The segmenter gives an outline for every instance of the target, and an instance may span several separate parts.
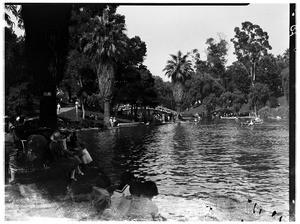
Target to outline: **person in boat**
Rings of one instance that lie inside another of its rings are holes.
[[[254,125],[254,120],[252,118],[248,124],[248,126],[250,126]]]

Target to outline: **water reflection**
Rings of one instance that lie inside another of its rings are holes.
[[[171,124],[154,127],[137,127],[116,129],[103,132],[87,131],[82,133],[82,138],[88,143],[96,164],[102,167],[111,177],[113,182],[118,180],[118,176],[125,170],[132,170],[138,178],[156,180],[161,196],[173,196],[190,199],[204,198],[214,200],[221,196],[234,196],[243,200],[250,198],[265,206],[274,207],[288,214],[288,167],[289,163],[288,138],[288,122],[266,123],[252,127],[241,127],[233,121],[218,123],[194,124],[193,123]]]

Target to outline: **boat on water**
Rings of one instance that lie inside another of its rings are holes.
[[[234,116],[229,116],[231,117],[227,116],[220,116],[220,119],[227,119],[231,120],[238,119],[238,117]]]
[[[115,129],[122,128],[131,127],[142,126],[146,126],[147,124],[139,122],[129,122],[127,123],[118,123],[118,124],[114,126],[108,127],[108,129]]]
[[[277,120],[281,120],[283,119],[279,116],[275,116],[277,117],[268,117],[268,119]]]
[[[250,119],[248,118],[246,122],[241,122],[241,125],[244,126],[252,126],[256,124],[261,124],[263,123],[263,119],[262,119],[259,117],[250,117]]]
[[[255,117],[254,120],[255,125],[256,124],[260,124],[264,122],[263,121],[260,117]]]

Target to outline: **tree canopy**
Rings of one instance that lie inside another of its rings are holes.
[[[233,42],[237,59],[242,63],[243,63],[248,70],[251,77],[252,84],[256,79],[255,73],[256,75],[257,64],[263,56],[267,55],[268,51],[272,49],[271,45],[269,43],[269,38],[268,33],[264,31],[260,26],[252,23],[248,21],[242,23],[242,28],[237,27],[234,29],[235,35],[231,40]]]
[[[227,41],[219,35],[219,40],[207,38],[206,60],[200,59],[200,51],[196,48],[185,54],[179,51],[171,56],[163,70],[172,82],[165,82],[160,78],[151,73],[143,63],[147,55],[147,45],[138,35],[130,38],[126,35],[126,24],[125,17],[116,13],[117,5],[113,4],[66,4],[57,6],[56,4],[25,4],[21,7],[5,4],[5,19],[7,23],[5,30],[5,81],[6,113],[18,114],[20,111],[31,110],[32,102],[32,95],[40,96],[40,116],[45,125],[52,125],[46,120],[56,121],[56,93],[58,89],[68,92],[68,99],[80,98],[84,106],[102,105],[97,109],[104,110],[107,120],[111,111],[111,104],[116,111],[120,104],[131,104],[133,108],[140,107],[162,105],[172,109],[176,108],[178,112],[195,105],[204,104],[209,113],[218,107],[233,107],[236,112],[248,101],[251,107],[261,107],[267,104],[273,106],[279,105],[275,100],[284,94],[289,100],[289,48],[281,55],[268,54],[268,50],[272,49],[269,43],[269,35],[259,26],[247,21],[242,23],[241,27],[234,28],[235,35],[232,39],[237,57],[237,61],[226,67],[228,46]],[[18,16],[18,26],[24,25],[25,31],[25,37],[17,37],[13,31],[14,25],[9,15]],[[8,99],[17,99],[18,105],[9,104]],[[23,94],[25,89],[29,90],[27,94]]]

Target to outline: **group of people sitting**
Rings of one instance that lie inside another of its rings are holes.
[[[112,220],[136,220],[141,221],[166,220],[159,214],[157,205],[152,200],[153,197],[158,195],[158,190],[156,184],[151,181],[143,181],[139,180],[130,172],[124,172],[120,177],[121,182],[117,188],[112,192],[110,178],[102,172],[96,177],[95,185],[92,188],[91,201],[96,209],[101,215],[101,219]],[[68,174],[68,177],[71,183],[76,180],[75,174],[84,175],[84,173],[87,169],[86,165],[93,161],[86,148],[86,144],[78,139],[76,131],[71,134],[65,134],[55,131],[50,138],[50,142],[46,150],[52,157],[52,161],[53,167],[63,167]],[[18,150],[15,146],[16,138],[12,131],[6,133],[5,138],[5,149],[9,157],[8,161],[9,165],[9,171],[11,175],[10,183],[14,182],[15,173],[17,168],[17,154]]]
[[[56,165],[66,166],[66,170],[68,174],[71,181],[77,181],[75,174],[83,175],[86,170],[86,165],[92,162],[92,159],[86,148],[86,144],[84,142],[80,142],[77,135],[75,130],[71,135],[67,134],[62,134],[56,130],[50,138],[51,140],[49,147],[49,153]]]
[[[121,182],[119,186],[110,194],[108,190],[111,184],[110,180],[108,176],[102,173],[100,173],[93,188],[92,197],[92,202],[97,211],[101,213],[101,219],[108,220],[112,220],[119,221],[123,220],[136,221],[151,221],[156,220],[163,221],[165,220],[159,213],[158,207],[152,200],[153,197],[158,195],[158,190],[155,182],[151,181],[141,181],[136,179],[133,174],[129,172],[124,172],[121,177]]]

